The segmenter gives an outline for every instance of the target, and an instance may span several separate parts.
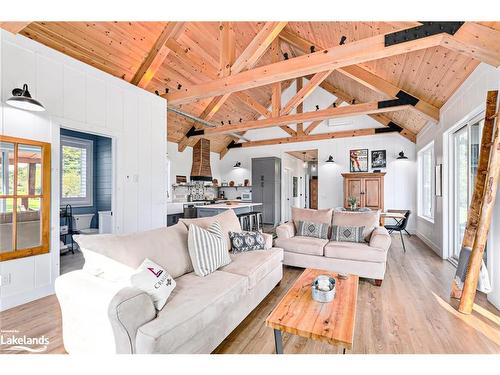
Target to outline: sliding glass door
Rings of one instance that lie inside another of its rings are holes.
[[[458,259],[462,241],[467,221],[467,216],[469,205],[473,191],[475,178],[477,172],[479,153],[482,125],[482,121],[477,118],[467,123],[453,134],[453,182],[454,204],[452,208],[453,214],[453,234],[454,242],[452,258]]]

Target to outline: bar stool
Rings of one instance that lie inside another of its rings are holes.
[[[263,229],[263,223],[262,218],[263,220],[262,212],[256,212],[256,230],[258,231],[262,231]]]

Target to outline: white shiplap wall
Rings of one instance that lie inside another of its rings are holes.
[[[124,233],[165,226],[166,212],[166,104],[165,100],[96,69],[26,38],[0,30],[0,85],[1,89],[0,120],[0,134],[43,141],[52,143],[52,186],[51,253],[27,258],[0,263],[0,274],[5,277],[10,275],[11,284],[0,286],[0,311],[25,302],[53,293],[53,283],[59,272],[58,236],[59,218],[59,127],[108,136],[113,139],[114,176],[113,183],[114,192],[112,205],[115,232]],[[47,111],[41,114],[19,110],[4,104],[14,87],[21,87],[23,83],[28,83],[32,96],[44,104]]]

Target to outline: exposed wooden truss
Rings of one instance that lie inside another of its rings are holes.
[[[166,26],[163,29],[148,55],[143,62],[130,82],[134,85],[144,88],[147,86],[158,70],[163,63],[170,50],[167,46],[167,42],[171,39],[176,39],[182,31],[184,23],[182,22],[167,22]]]
[[[263,146],[292,143],[324,140],[331,139],[345,138],[361,136],[365,136],[379,134],[386,134],[390,132],[396,132],[395,130],[387,131],[383,128],[366,128],[368,129],[363,129],[343,131],[305,135],[297,135],[290,137],[277,138],[239,143],[234,143],[228,147],[231,148],[242,148]]]
[[[233,132],[245,131],[272,127],[307,122],[311,122],[334,118],[373,114],[389,112],[401,110],[407,108],[409,104],[398,104],[386,106],[381,105],[381,102],[369,102],[367,103],[357,104],[326,109],[317,111],[288,115],[252,121],[248,121],[232,125],[225,125],[214,128],[207,128],[192,137],[207,136],[217,134],[223,134]]]
[[[341,52],[374,38],[383,39],[385,34],[397,33],[420,24],[416,22],[293,22],[280,24],[272,22],[185,22],[177,37],[169,38],[163,46],[168,53],[145,88],[152,92],[182,95],[193,87],[230,78],[255,69],[273,66],[269,38],[273,40],[279,35],[278,63],[296,64],[302,58],[309,63],[311,57],[325,46],[346,47],[342,50],[329,48],[344,64],[348,57]],[[497,66],[500,59],[498,39],[500,22],[465,22],[457,31],[442,35],[442,40],[431,48],[405,49],[408,44],[425,41],[425,35],[421,34],[417,40],[399,44],[402,48],[401,53],[362,62],[358,61],[335,69],[319,86],[323,88],[333,86],[337,92],[337,107],[343,102],[356,104],[395,98],[401,90],[419,100],[406,110],[382,114],[368,115],[385,127],[396,125],[404,129],[399,133],[411,140],[423,128],[429,119],[436,121],[438,111],[481,60]],[[21,22],[17,23],[0,23],[1,27],[30,38],[129,82],[134,78],[157,44],[168,23],[159,22]],[[271,116],[272,84],[241,91],[224,93],[183,104],[180,109],[197,117],[202,114],[216,124],[243,123]],[[168,140],[186,145],[193,144],[184,134],[193,126],[190,120],[168,113]],[[287,134],[315,134],[321,121],[287,126]],[[233,136],[225,134],[210,137],[212,151],[224,153]],[[316,59],[313,72],[295,78],[305,77],[310,81],[314,75],[330,70],[318,68]],[[362,55],[379,53],[373,49],[354,51],[354,58],[359,59]],[[303,103],[297,95],[298,104],[290,102],[290,113],[299,112]],[[251,55],[249,47],[260,43],[261,52]],[[237,66],[253,59],[254,63],[237,72]],[[282,90],[290,85],[292,78],[281,82]],[[266,34],[265,30],[274,27],[280,30]],[[287,102],[280,111],[287,111]],[[340,40],[345,42],[343,46],[338,46]],[[233,61],[229,70],[227,61]],[[233,42],[235,54],[231,56]],[[290,34],[299,38],[292,40]]]
[[[398,93],[405,90],[395,85],[372,73],[359,65],[352,65],[337,69],[340,73],[351,78],[374,91],[382,94],[385,96],[394,98],[397,97]],[[300,49],[304,53],[308,53],[315,44],[307,40],[287,29],[286,29],[280,34],[280,38]],[[432,121],[435,122],[439,121],[439,109],[431,104],[419,98],[414,93],[406,92],[410,95],[418,99],[418,103],[413,107]],[[324,49],[324,47],[315,45],[319,49]]]
[[[267,22],[231,67],[229,71],[230,74],[236,74],[245,69],[251,69],[265,52],[269,46],[277,37],[281,31],[286,26],[286,22]],[[200,116],[203,119],[207,120],[211,119],[227,100],[231,94],[230,92],[215,97],[207,106]],[[185,134],[179,144],[178,149],[182,152],[189,143],[189,139]],[[227,44],[227,42],[223,42],[223,44]]]
[[[256,68],[218,80],[201,84],[186,88],[180,92],[170,94],[166,96],[172,105],[176,105],[223,94],[253,88],[324,71],[336,69],[365,62],[389,57],[442,45],[444,40],[449,40],[450,36],[444,32],[426,37],[388,46],[385,45],[385,35],[379,35],[352,42],[348,44],[335,46],[327,49],[291,59]],[[474,42],[469,39],[469,43]]]

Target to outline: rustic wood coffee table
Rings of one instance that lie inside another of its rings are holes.
[[[359,276],[349,275],[347,279],[339,279],[337,273],[315,269],[306,269],[275,308],[266,320],[266,325],[274,329],[276,354],[283,354],[282,332],[285,332],[342,347],[344,352],[352,349],[354,330]],[[328,275],[336,279],[336,294],[334,300],[328,303],[322,303],[314,301],[311,295],[311,284],[318,275]]]

